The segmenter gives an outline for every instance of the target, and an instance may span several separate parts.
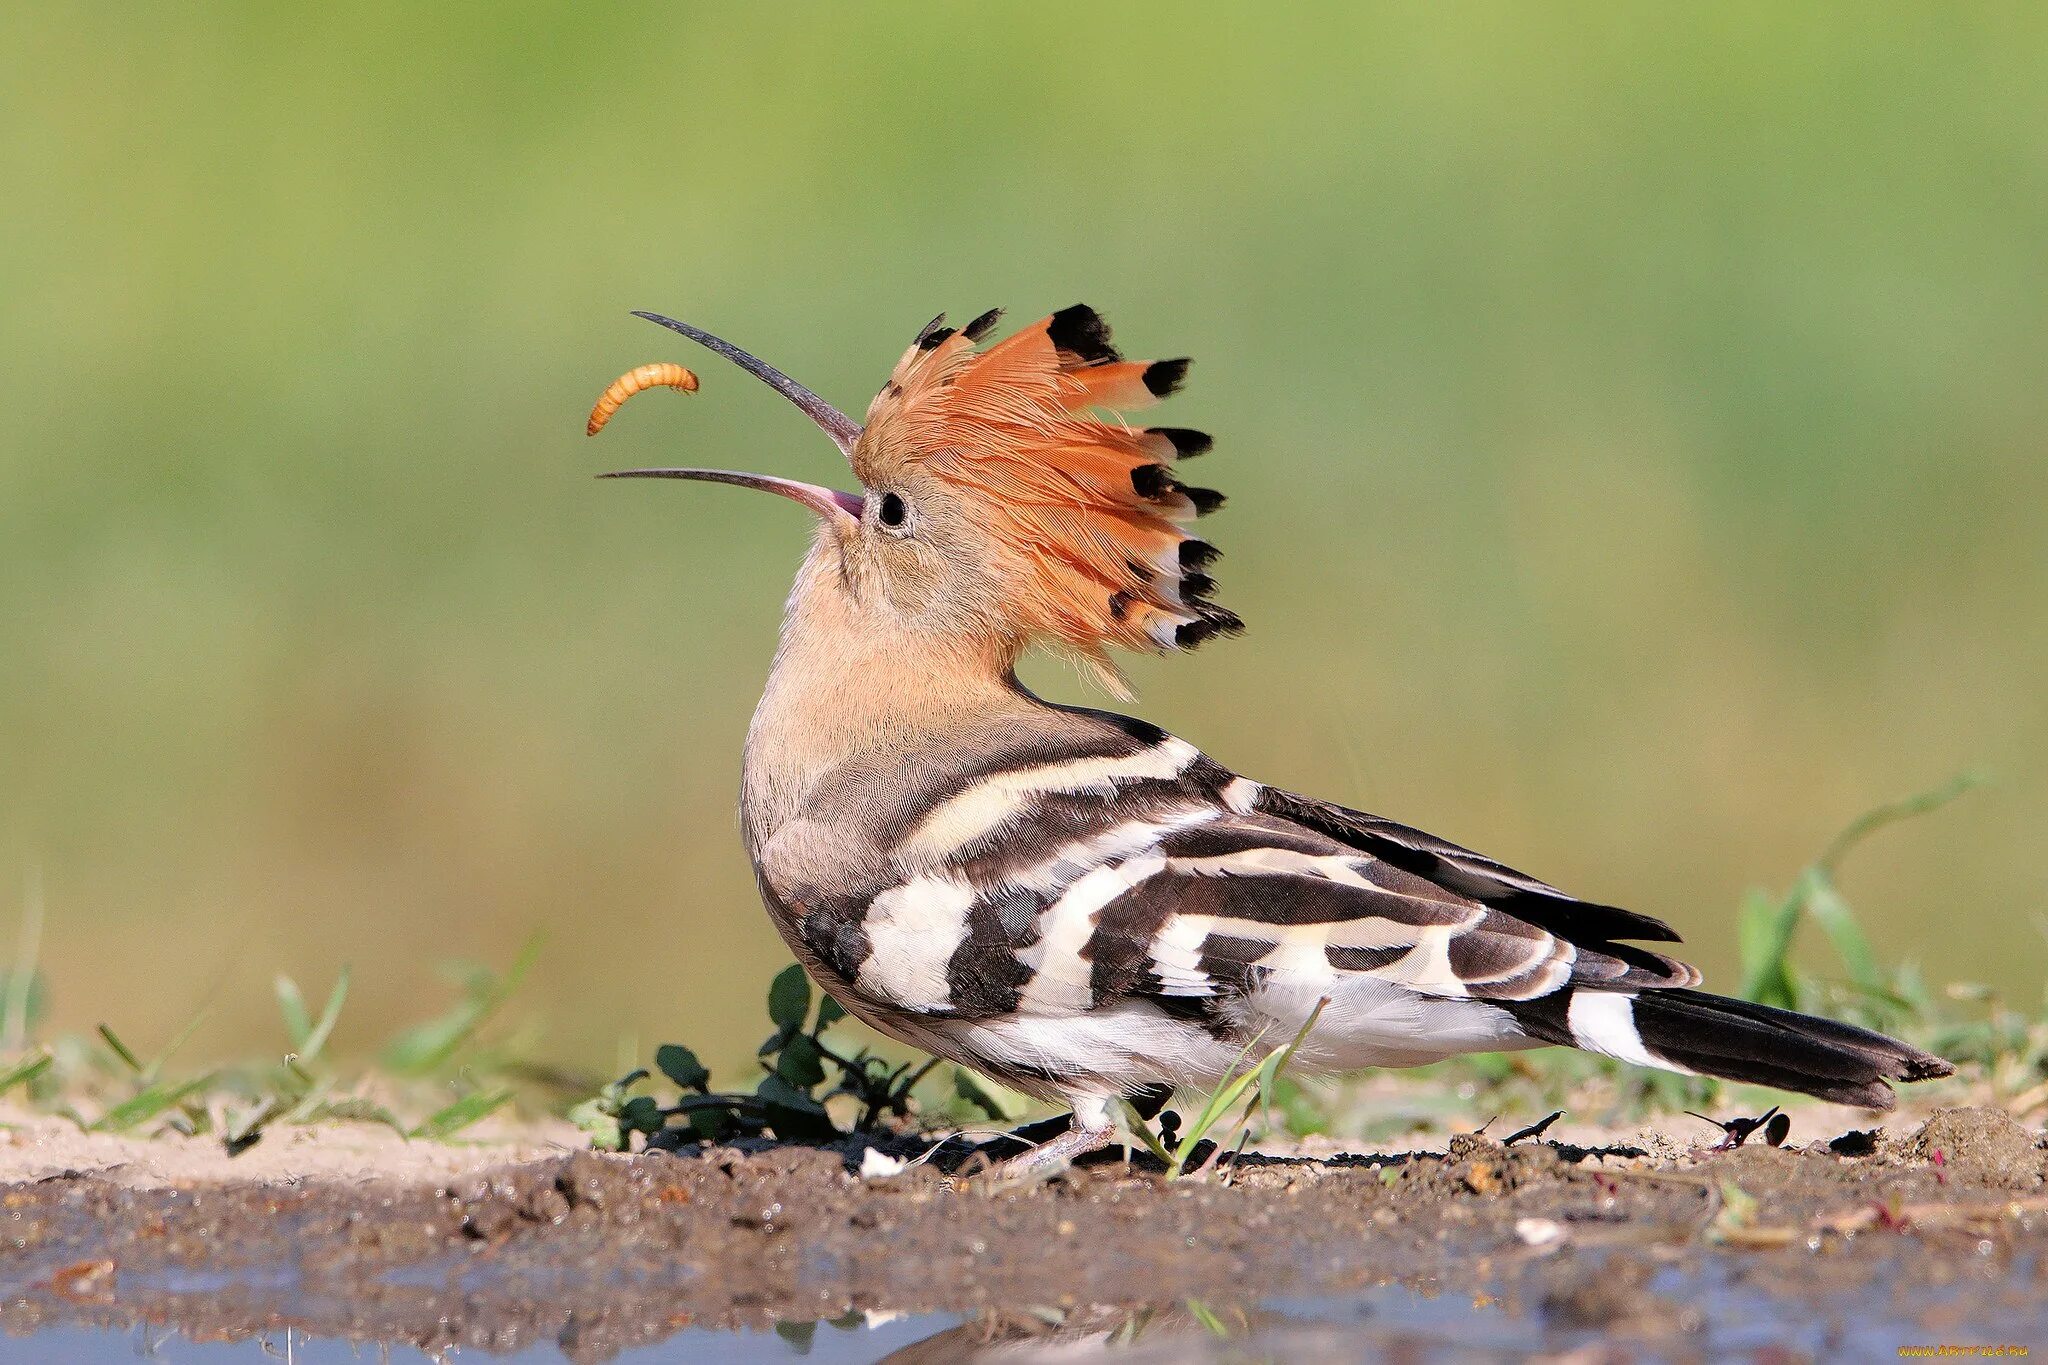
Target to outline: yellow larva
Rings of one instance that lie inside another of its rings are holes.
[[[603,428],[620,406],[635,394],[652,387],[670,387],[683,392],[695,392],[699,382],[693,372],[679,364],[663,362],[641,365],[614,380],[603,392],[591,412],[586,429],[587,435],[594,436]]]

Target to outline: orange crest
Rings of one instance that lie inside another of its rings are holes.
[[[1208,436],[1182,428],[1135,428],[1108,414],[1149,406],[1180,387],[1189,361],[1127,362],[1111,344],[1109,328],[1093,309],[1076,304],[980,351],[977,346],[1001,316],[995,309],[957,331],[933,320],[910,348],[873,404],[851,456],[855,471],[869,485],[913,464],[947,482],[985,515],[985,529],[1017,560],[1016,589],[1008,607],[1021,634],[1058,642],[1104,665],[1103,645],[1157,651],[1191,647],[1213,635],[1242,629],[1238,616],[1206,600],[1215,583],[1203,570],[1218,553],[1190,529],[1195,518],[1222,505],[1221,494],[1179,482],[1175,465],[1210,448]]]

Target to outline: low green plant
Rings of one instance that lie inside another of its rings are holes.
[[[1169,1181],[1187,1174],[1199,1144],[1252,1091],[1239,1125],[1239,1135],[1246,1133],[1254,1113],[1271,1095],[1287,1066],[1318,1021],[1329,1001],[1327,997],[1318,1001],[1294,1037],[1285,1046],[1268,1053],[1253,1065],[1246,1065],[1263,1037],[1263,1032],[1248,1042],[1229,1070],[1206,1097],[1193,1122],[1182,1132],[1176,1133],[1171,1144],[1131,1105],[1125,1104],[1128,1127],[1165,1167]],[[1211,1162],[1222,1149],[1219,1143],[1211,1154]]]
[[[1884,967],[1836,883],[1841,864],[1867,837],[1890,825],[1934,812],[1982,783],[1978,775],[1968,773],[1942,786],[1869,811],[1843,830],[1780,900],[1751,894],[1740,920],[1745,996],[1758,1002],[1837,1016],[1901,1036],[1957,1064],[1969,1079],[1987,1085],[1994,1099],[2012,1103],[2023,1112],[2048,1105],[2048,989],[2031,1009],[2013,1006],[1988,985],[1956,981],[1935,992],[1914,963]],[[1842,969],[1836,977],[1810,974],[1797,967],[1792,954],[1799,929],[1809,921],[1821,930]],[[2036,916],[2034,928],[2048,939],[2048,922]]]
[[[654,1070],[675,1087],[676,1098],[668,1105],[640,1090],[655,1073],[638,1068],[571,1109],[568,1116],[603,1150],[630,1150],[634,1143],[662,1145],[679,1141],[721,1141],[772,1134],[783,1141],[830,1142],[855,1133],[883,1132],[911,1115],[913,1089],[940,1064],[937,1060],[894,1063],[863,1048],[849,1056],[825,1036],[846,1014],[828,994],[816,994],[800,966],[792,964],[772,980],[766,1006],[773,1030],[756,1051],[762,1074],[751,1091],[713,1090],[710,1073],[693,1050],[673,1043],[656,1049]],[[1004,1118],[1002,1106],[963,1071],[954,1077],[953,1096],[994,1118]]]
[[[0,972],[0,1029],[15,1056],[0,1072],[0,1095],[20,1094],[30,1108],[67,1118],[86,1131],[147,1136],[162,1133],[218,1136],[230,1156],[249,1150],[274,1126],[339,1121],[380,1123],[409,1138],[452,1139],[512,1101],[516,1051],[484,1035],[486,1027],[530,969],[539,944],[530,939],[510,970],[501,973],[471,965],[453,969],[459,996],[447,1010],[400,1033],[383,1051],[384,1065],[374,1073],[346,1077],[325,1058],[348,998],[351,974],[344,966],[315,1015],[298,983],[281,974],[273,984],[286,1047],[275,1063],[208,1068],[181,1075],[172,1070],[177,1054],[206,1017],[202,1010],[161,1050],[146,1060],[108,1023],[88,1034],[38,1042],[45,988],[31,957],[13,971]]]
[[[381,1050],[382,1067],[398,1077],[430,1076],[443,1071],[462,1053],[475,1054],[478,1035],[524,982],[539,957],[544,938],[536,932],[526,940],[509,969],[501,973],[485,965],[467,962],[449,963],[442,972],[457,989],[457,999],[445,1012],[402,1031]]]
[[[1738,940],[1743,971],[1741,993],[1744,999],[1788,1009],[1815,1010],[1828,1006],[1826,985],[1798,971],[1792,952],[1801,927],[1810,921],[1824,933],[1847,975],[1841,985],[1849,1011],[1874,1027],[1896,1027],[1926,1013],[1925,1003],[1899,993],[1900,974],[1881,969],[1875,950],[1837,884],[1842,863],[1864,841],[1889,825],[1933,813],[1982,783],[1977,774],[1965,774],[1944,785],[1868,811],[1845,827],[1779,898],[1752,890],[1738,914]]]
[[[301,1125],[330,1119],[379,1123],[411,1139],[450,1140],[513,1101],[515,1090],[483,1080],[506,1072],[506,1058],[480,1046],[486,1028],[531,971],[543,942],[538,934],[529,937],[508,969],[502,972],[476,963],[450,963],[442,972],[456,988],[456,999],[440,1013],[402,1030],[379,1051],[383,1079],[400,1087],[455,1095],[410,1123],[356,1086],[347,1086],[320,1061],[347,999],[351,973],[344,965],[318,1017],[313,1017],[296,982],[281,974],[274,983],[280,1012],[291,1047],[277,1066],[253,1078],[254,1108],[224,1110],[223,1137],[231,1153],[247,1149],[273,1124]]]

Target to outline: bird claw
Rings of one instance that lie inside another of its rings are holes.
[[[1049,1179],[1067,1170],[1077,1158],[1104,1147],[1114,1138],[1116,1130],[1112,1124],[1097,1128],[1071,1127],[1064,1133],[1016,1155],[991,1164],[987,1173],[990,1180],[1001,1183],[1026,1183]]]
[[[1718,1120],[1693,1111],[1685,1111],[1688,1116],[1697,1118],[1720,1129],[1724,1138],[1709,1151],[1729,1151],[1742,1147],[1749,1137],[1762,1130],[1766,1144],[1772,1147],[1780,1146],[1789,1132],[1790,1118],[1774,1106],[1753,1119],[1740,1117],[1728,1120]]]

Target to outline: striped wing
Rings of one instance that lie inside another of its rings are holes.
[[[1688,967],[1653,954],[1598,941],[1580,943],[1281,817],[1223,809],[1209,819],[1166,833],[1144,852],[1088,874],[1117,888],[1099,907],[1100,892],[1055,900],[1032,926],[1039,939],[1025,951],[1035,974],[1022,999],[1029,1008],[1075,1012],[1126,997],[1146,997],[1172,1010],[1227,1017],[1229,1003],[1276,984],[1292,991],[1325,989],[1368,978],[1436,999],[1531,1000],[1575,984],[1618,990],[1686,985],[1698,979]]]
[[[1397,822],[1272,788],[1261,788],[1258,808],[1319,832],[1458,893],[1509,912],[1575,941],[1625,939],[1678,942],[1681,937],[1663,921],[1637,912],[1578,899],[1495,860]]]
[[[1228,772],[1174,737],[1121,729],[1119,745],[973,773],[897,830],[886,874],[875,884],[811,906],[802,931],[820,960],[876,1005],[938,1019],[1064,1018],[1144,999],[1175,1015],[1224,1024],[1236,1003],[1272,984],[1307,989],[1370,978],[1433,999],[1530,1001],[1572,984],[1619,990],[1692,984],[1697,974],[1672,959],[1611,942],[1612,936],[1672,937],[1656,920],[1582,903],[1506,867],[1400,826],[1275,792]]]

